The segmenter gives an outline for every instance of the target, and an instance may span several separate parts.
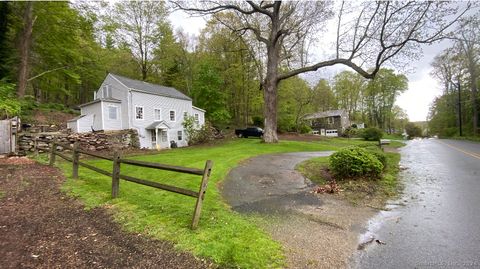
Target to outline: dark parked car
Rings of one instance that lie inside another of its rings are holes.
[[[263,129],[262,129],[258,127],[249,127],[245,129],[236,129],[235,131],[235,135],[236,135],[241,138],[241,137],[245,137],[246,138],[250,136],[257,137],[263,137]]]

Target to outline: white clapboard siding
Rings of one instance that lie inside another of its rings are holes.
[[[192,109],[193,107],[193,117],[196,114],[200,115],[199,116],[199,125],[202,126],[205,124],[205,112],[204,110],[193,106]]]
[[[93,120],[93,124],[87,121],[82,121],[82,125],[78,127],[79,132],[88,128],[90,132],[93,126],[94,131],[95,130],[103,130],[102,117],[102,106],[101,102],[95,102],[97,103],[93,103],[86,106],[81,107],[81,115],[91,115]],[[87,124],[90,126],[85,126],[85,124]]]
[[[121,103],[102,101],[103,105],[102,104],[103,109],[103,113],[104,117],[103,118],[103,130],[122,130],[122,124]],[[117,112],[116,119],[110,119],[109,114],[109,107],[117,108]]]
[[[109,74],[104,81],[97,92],[96,96],[99,98],[103,97],[102,92],[106,84],[111,90],[111,98],[121,100],[120,106],[121,116],[121,129],[130,129],[129,121],[128,98],[128,88],[117,80],[115,77]]]
[[[151,148],[151,136],[149,131],[144,129],[155,121],[154,114],[154,108],[161,108],[161,118],[170,128],[168,131],[168,137],[169,141],[174,140],[180,148],[182,146],[187,146],[183,129],[183,122],[184,112],[187,112],[191,116],[193,113],[191,100],[186,100],[157,95],[150,94],[134,91],[132,91],[132,120],[133,118],[132,127],[138,130],[139,134],[140,146]],[[135,118],[135,106],[139,106],[143,107],[143,119],[139,120]],[[170,121],[170,112],[171,110],[175,111],[175,121]],[[178,131],[182,131],[182,140],[178,141]]]
[[[78,120],[73,120],[75,121],[68,121],[67,124],[67,128],[71,130],[72,132],[77,133],[78,133],[78,127],[77,129],[78,124]]]
[[[77,124],[76,129],[77,127],[77,132],[80,133],[90,132],[92,131],[92,127],[94,124],[94,115],[90,114],[88,115],[86,115],[74,122],[78,123]]]

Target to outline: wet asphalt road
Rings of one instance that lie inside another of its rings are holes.
[[[412,141],[401,150],[402,156],[401,165],[406,168],[401,174],[405,188],[400,198],[387,206],[391,211],[383,211],[370,221],[368,232],[362,236],[361,241],[367,241],[371,236],[382,241],[387,245],[374,243],[370,244],[363,250],[357,252],[351,263],[351,267],[356,268],[480,268],[480,143],[461,141],[429,139]]]

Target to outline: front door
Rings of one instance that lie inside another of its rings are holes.
[[[157,130],[153,129],[152,131],[151,129],[151,139],[152,147],[153,149],[157,148]]]
[[[160,148],[169,148],[170,146],[169,142],[168,141],[168,133],[167,129],[158,129],[159,139],[158,143],[160,146]]]

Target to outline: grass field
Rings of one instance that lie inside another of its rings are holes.
[[[231,210],[222,199],[217,187],[231,169],[247,158],[263,154],[287,152],[335,150],[348,145],[365,143],[365,141],[341,139],[329,139],[324,141],[312,142],[282,141],[277,144],[266,144],[257,139],[237,139],[211,146],[200,146],[162,151],[157,154],[129,157],[134,159],[203,169],[206,159],[212,159],[214,163],[198,229],[194,231],[189,229],[195,202],[193,198],[147,187],[124,181],[120,181],[120,196],[111,200],[111,178],[80,167],[78,180],[71,179],[71,163],[58,162],[68,179],[64,186],[64,190],[82,200],[87,208],[102,206],[112,210],[114,218],[124,226],[126,230],[174,242],[177,248],[189,251],[197,256],[208,258],[221,265],[245,268],[279,268],[284,264],[283,250],[280,244],[274,241],[263,231],[255,225],[255,216],[243,216]],[[197,191],[199,186],[200,176],[195,176],[132,166],[122,164],[121,170],[123,174],[182,187]],[[87,160],[98,167],[111,171],[112,163],[104,160]]]

